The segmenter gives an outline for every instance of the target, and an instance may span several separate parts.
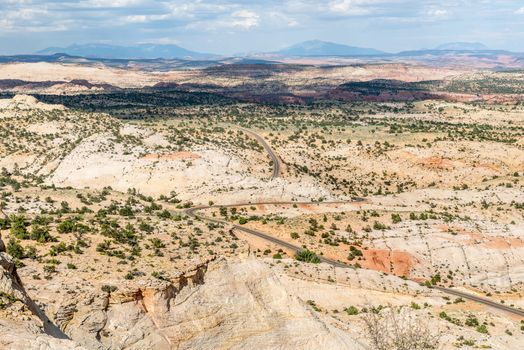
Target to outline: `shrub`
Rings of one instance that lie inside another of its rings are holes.
[[[477,318],[475,316],[469,315],[465,322],[465,325],[472,327],[476,327],[479,326],[479,322]]]
[[[480,325],[475,329],[480,333],[485,334],[489,334],[489,332],[486,325],[484,324]]]
[[[116,291],[118,288],[116,286],[108,285],[103,285],[101,288],[102,291],[107,293],[111,293]]]
[[[6,252],[11,256],[16,259],[23,259],[26,257],[24,248],[20,243],[20,242],[13,237],[8,241]]]
[[[151,238],[150,241],[152,245],[155,249],[158,249],[165,248],[165,245],[160,239],[156,238]]]
[[[48,229],[46,227],[38,225],[33,225],[32,230],[30,235],[30,239],[38,242],[41,243],[51,242],[56,241],[50,234]]]
[[[371,343],[373,349],[380,350],[411,350],[434,349],[438,348],[439,340],[439,335],[430,324],[417,317],[411,309],[407,308],[396,309],[392,308],[383,310],[375,309],[371,312],[363,313],[362,319],[364,322],[367,336]]]
[[[54,245],[52,246],[49,252],[49,255],[52,256],[56,256],[60,254],[69,250],[69,247],[63,242],[58,243],[60,244]]]
[[[11,235],[19,239],[28,239],[29,237],[28,230],[27,232],[25,218],[22,216],[11,215],[10,220],[10,224],[11,226],[10,231]]]
[[[154,231],[154,227],[151,225],[145,222],[141,222],[139,225],[139,230],[140,230],[149,234],[153,232]]]
[[[76,226],[74,222],[70,220],[66,220],[57,225],[57,231],[60,233],[71,233],[75,231],[75,226]]]
[[[351,246],[350,248],[350,252],[347,259],[351,261],[355,259],[355,257],[362,257],[363,255],[362,251],[355,247],[356,246]]]
[[[378,230],[385,230],[389,228],[385,225],[377,221],[375,221],[374,220],[373,229]]]
[[[396,223],[400,223],[402,220],[399,214],[395,213],[393,214],[391,214],[392,222],[396,224]]]
[[[45,265],[44,268],[44,272],[48,274],[55,273],[56,271],[56,266],[54,265]]]
[[[306,249],[299,252],[295,255],[296,260],[308,263],[320,263],[320,258],[313,252],[307,249]]]
[[[360,312],[359,311],[355,306],[351,306],[347,308],[346,308],[345,312],[346,311],[348,315],[356,315]]]
[[[159,219],[160,218],[167,219],[169,219],[173,216],[172,215],[168,210],[164,210],[162,211],[158,214]]]
[[[18,300],[14,295],[3,292],[0,292],[0,310],[5,309]]]

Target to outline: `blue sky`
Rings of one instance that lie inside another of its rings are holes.
[[[114,44],[157,43],[174,43],[196,51],[224,54],[259,51],[272,51],[304,40],[317,39],[337,42],[356,46],[371,47],[393,52],[402,50],[433,47],[441,43],[453,41],[479,41],[492,48],[524,51],[524,1],[450,0],[437,1],[409,0],[331,0],[323,1],[301,0],[216,0],[174,0],[0,0],[0,54],[27,53],[50,46],[65,46],[75,43],[101,42]]]

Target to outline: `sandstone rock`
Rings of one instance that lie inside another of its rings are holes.
[[[26,110],[37,109],[49,111],[54,110],[65,110],[65,107],[61,105],[56,105],[46,104],[38,101],[35,97],[27,95],[17,95],[10,99],[6,99],[0,100],[0,109],[19,109]]]
[[[14,262],[6,253],[0,253],[0,292],[8,296],[12,300],[16,300],[7,308],[16,311],[11,313],[7,310],[0,310],[4,315],[0,317],[0,348],[8,350],[28,350],[32,349],[45,350],[77,349],[79,350],[84,348],[75,344],[70,340],[52,323],[27,294],[16,271],[16,267]]]
[[[286,279],[282,279],[264,262],[251,259],[229,261],[223,260],[209,264],[207,268],[203,266],[178,278],[174,282],[158,281],[142,281],[134,290],[129,286],[109,295],[109,302],[105,308],[99,299],[92,303],[75,302],[76,308],[72,304],[64,305],[56,315],[56,322],[65,326],[65,332],[73,339],[91,349],[235,349],[295,349],[300,348],[359,349],[363,348],[351,335],[335,327],[323,316],[315,312],[299,295],[289,292]]]

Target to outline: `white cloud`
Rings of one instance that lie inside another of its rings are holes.
[[[148,21],[150,21],[149,20],[148,16],[142,15],[132,15],[124,17],[124,22],[129,23],[144,23]]]
[[[296,27],[300,25],[300,23],[297,18],[291,17],[282,12],[274,11],[272,11],[267,13],[267,22],[273,26],[278,27],[283,27],[281,26],[292,28],[292,27]]]
[[[231,26],[247,30],[256,27],[260,24],[259,21],[259,15],[252,11],[246,10],[240,10],[232,13],[232,19]]]
[[[87,8],[125,8],[139,5],[143,3],[143,0],[85,0],[87,1],[82,1],[78,3],[78,7]]]
[[[518,9],[515,11],[515,14],[524,15],[524,7],[522,7]]]
[[[367,15],[375,12],[377,9],[372,6],[390,2],[395,0],[333,0],[328,4],[327,8],[329,11],[338,15],[351,16],[358,16]]]
[[[444,9],[435,9],[433,10],[429,10],[428,13],[429,15],[437,17],[441,17],[447,15],[448,13],[448,11]]]
[[[371,11],[358,5],[363,4],[363,1],[345,0],[336,0],[330,2],[328,7],[331,12],[342,15],[362,15],[367,14]]]
[[[139,42],[139,44],[152,44],[171,45],[179,45],[180,43],[180,41],[173,38],[164,37],[160,38],[152,39],[149,38],[145,41]]]
[[[448,10],[444,9],[437,8],[433,8],[426,11],[426,16],[427,16],[429,20],[437,20],[447,18],[449,14],[450,14]]]
[[[6,31],[10,31],[13,30],[13,22],[10,20],[3,18],[1,19],[0,20],[0,30]]]

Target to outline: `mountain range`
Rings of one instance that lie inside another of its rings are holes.
[[[358,47],[318,40],[311,40],[302,42],[274,52],[248,55],[239,55],[239,57],[258,57],[262,56],[293,57],[325,57],[329,56],[350,57],[362,57],[408,56],[437,55],[444,55],[450,52],[492,52],[489,48],[481,43],[455,42],[442,44],[433,49],[425,49],[401,52],[393,54],[371,48]],[[37,52],[38,55],[46,55],[63,54],[80,57],[103,59],[173,59],[196,60],[210,60],[224,58],[223,56],[192,51],[173,44],[166,45],[156,44],[139,44],[131,46],[123,46],[93,43],[95,44],[77,44],[66,47],[51,47]]]
[[[123,46],[93,43],[93,44],[72,45],[67,47],[51,47],[37,52],[37,54],[46,55],[51,55],[59,53],[75,56],[90,58],[123,59],[156,59],[160,58],[169,59],[211,59],[219,56],[210,54],[191,51],[174,44],[163,45],[157,44],[140,44],[132,46]]]
[[[448,43],[442,44],[436,47],[435,50],[456,51],[487,51],[491,49],[487,47],[487,46],[481,43],[475,42],[451,42],[453,43]]]
[[[305,41],[300,43],[278,51],[274,53],[279,55],[290,56],[299,56],[303,57],[316,56],[378,56],[386,54],[385,52],[371,48],[364,48],[351,46],[318,40],[312,40],[310,41]]]

